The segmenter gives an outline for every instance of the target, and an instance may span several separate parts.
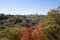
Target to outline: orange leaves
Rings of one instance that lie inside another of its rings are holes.
[[[34,38],[31,39],[36,40],[50,40],[48,38],[49,36],[48,31],[43,28],[42,23],[38,25],[37,28],[34,29],[32,33],[32,37]]]
[[[26,28],[26,32],[25,33],[22,37],[21,40],[31,40],[31,28]]]

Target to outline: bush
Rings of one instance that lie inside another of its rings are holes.
[[[19,36],[22,36],[23,35],[25,31],[25,26],[24,28],[22,27],[13,27],[15,28],[11,28],[5,29],[1,31],[0,32],[0,40],[4,39],[2,38],[7,38],[9,40],[17,40],[19,34]]]

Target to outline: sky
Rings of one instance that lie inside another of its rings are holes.
[[[45,15],[45,13],[46,15],[48,11],[52,9],[57,8],[59,5],[60,7],[60,0],[0,0],[0,13],[10,14],[19,15],[23,15],[36,14],[36,13]]]

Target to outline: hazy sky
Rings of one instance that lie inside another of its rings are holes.
[[[11,14],[23,14],[21,15],[27,14],[25,15],[32,14],[36,14],[34,13],[42,14],[46,14],[49,10],[57,7],[60,6],[60,0],[0,0],[0,13]]]

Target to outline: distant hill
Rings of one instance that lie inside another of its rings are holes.
[[[6,27],[4,26],[9,27],[22,26],[23,27],[27,25],[34,26],[37,24],[38,24],[38,22],[43,19],[44,19],[45,15],[12,15],[0,14],[0,27]]]

